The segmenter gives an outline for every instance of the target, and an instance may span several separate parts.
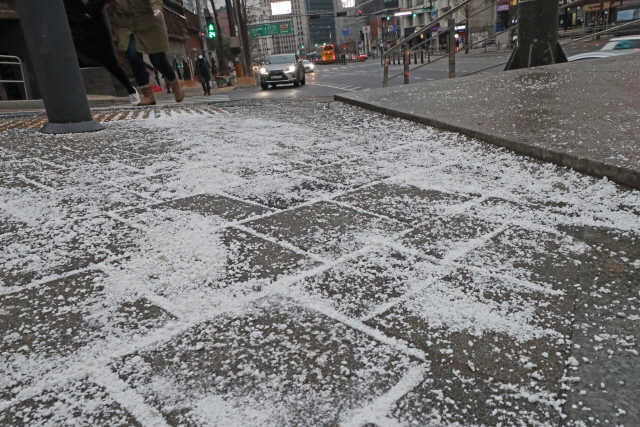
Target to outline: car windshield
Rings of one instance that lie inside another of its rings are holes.
[[[295,63],[295,57],[292,55],[280,55],[278,56],[272,56],[267,59],[266,63],[269,64],[282,64]]]

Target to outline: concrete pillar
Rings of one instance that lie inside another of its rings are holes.
[[[518,38],[516,46],[504,70],[518,69],[567,62],[567,58],[557,40],[559,5],[558,0],[522,0],[518,5]]]

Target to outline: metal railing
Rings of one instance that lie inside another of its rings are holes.
[[[23,63],[19,57],[15,56],[4,55],[0,55],[0,66],[5,65],[15,66],[19,66],[20,70],[21,80],[4,80],[0,79],[0,84],[9,83],[13,83],[18,84],[22,83],[24,92],[25,99],[29,99],[26,84]]]

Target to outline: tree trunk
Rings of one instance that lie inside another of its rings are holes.
[[[246,1],[237,0],[238,23],[241,39],[244,57],[245,72],[245,76],[252,76],[251,57],[251,50],[248,30],[247,19],[247,14]]]
[[[466,31],[465,50],[465,54],[468,54],[469,52],[470,40],[470,33],[469,20],[467,16],[465,23]]]
[[[226,64],[226,60],[224,57],[222,46],[222,36],[219,23],[217,10],[216,9],[214,0],[210,0],[213,10],[214,18],[216,29],[217,36],[215,42],[217,58],[218,58],[218,70],[221,70],[221,65]]]

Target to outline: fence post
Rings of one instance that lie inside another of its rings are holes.
[[[448,35],[449,67],[449,78],[455,78],[455,35],[455,19],[450,18],[448,21],[449,31]]]
[[[421,54],[420,63],[423,64],[424,64],[424,50],[421,50]]]
[[[409,84],[409,78],[410,58],[410,52],[408,49],[405,53],[404,58],[404,84]]]
[[[388,85],[388,79],[389,63],[389,59],[386,59],[384,65],[383,85],[383,86],[385,89]]]
[[[39,132],[54,134],[87,132],[101,130],[105,128],[92,118],[68,22],[62,0],[22,0],[15,2],[29,53],[39,85],[49,122],[42,127]]]

